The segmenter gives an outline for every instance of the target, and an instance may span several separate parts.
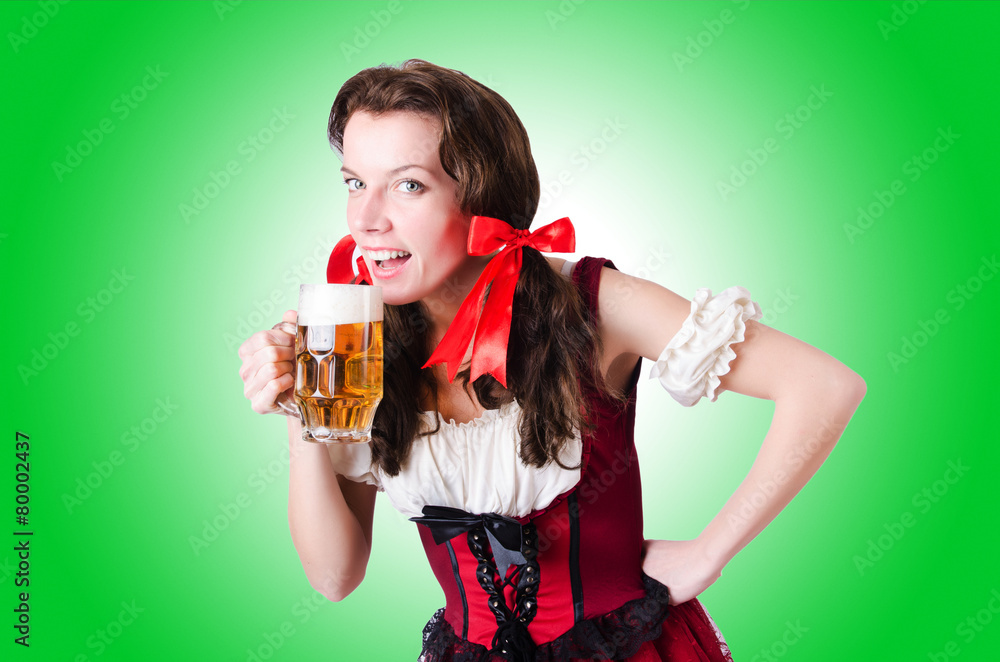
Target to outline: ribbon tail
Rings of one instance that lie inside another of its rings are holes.
[[[427,362],[421,367],[425,368],[440,363],[447,363],[449,382],[453,382],[463,361],[473,334],[477,327],[481,313],[483,295],[487,286],[495,276],[499,266],[494,259],[487,266],[462,304],[457,314]]]
[[[409,518],[415,522],[427,526],[431,533],[436,544],[442,544],[447,541],[470,530],[480,523],[479,518],[461,519],[446,519],[421,517],[419,518]]]
[[[506,372],[507,360],[507,351],[512,320],[512,302],[522,264],[522,254],[520,250],[513,250],[504,257],[497,274],[493,281],[489,296],[476,330],[474,345],[470,380],[473,381],[483,374],[491,374],[505,389],[507,386]]]
[[[481,524],[482,520],[480,516],[476,516],[460,509],[444,506],[425,505],[422,510],[423,515],[419,517],[411,517],[410,520],[428,527],[436,544],[441,544]]]
[[[511,565],[518,566],[525,564],[526,560],[520,550],[519,546],[515,549],[508,548],[496,538],[493,531],[487,526],[486,533],[491,545],[492,553],[501,577],[506,577],[508,570]]]
[[[359,256],[356,261],[359,275],[357,281],[359,283],[364,283],[370,285],[373,283],[367,264],[362,256]]]
[[[335,283],[348,284],[354,282],[355,276],[352,263],[352,259],[356,244],[351,235],[347,235],[340,240],[335,246],[330,255],[327,267],[327,283]]]

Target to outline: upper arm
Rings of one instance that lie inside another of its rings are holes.
[[[351,480],[337,473],[337,479],[346,503],[355,516],[365,536],[370,551],[371,548],[374,511],[377,489],[374,485]]]
[[[719,375],[720,383],[717,393],[728,390],[759,398],[775,400],[782,396],[835,389],[860,399],[865,390],[864,381],[855,373],[834,358],[807,343],[753,320],[746,320],[744,340],[730,345],[736,355],[725,374]],[[640,355],[655,362],[680,329],[692,310],[691,301],[657,284],[604,268],[599,294],[600,330],[605,348],[604,364],[610,376],[620,372],[623,365],[632,365]]]
[[[769,326],[750,319],[747,323],[745,340],[733,346],[737,356],[731,363],[729,372],[720,377],[720,391],[728,390],[759,398],[774,400],[784,397],[835,391],[860,400],[866,390],[865,382],[860,376],[836,359],[815,347]]]
[[[610,383],[615,384],[622,375],[631,371],[639,357],[656,360],[664,348],[680,329],[691,308],[691,302],[670,290],[655,283],[603,267],[598,296],[598,327],[604,349],[602,370]]]

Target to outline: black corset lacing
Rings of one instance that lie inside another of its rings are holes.
[[[480,585],[487,594],[487,603],[497,622],[497,629],[491,642],[491,652],[498,652],[513,662],[531,662],[535,660],[536,645],[526,628],[537,612],[537,593],[540,580],[540,570],[537,558],[537,538],[534,524],[522,524],[510,518],[494,514],[474,515],[461,510],[447,507],[424,506],[424,517],[409,519],[429,527],[436,543],[440,544],[466,532],[469,549],[478,561],[477,576]],[[514,609],[508,607],[503,590],[508,586],[514,586]]]

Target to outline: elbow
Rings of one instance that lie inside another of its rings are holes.
[[[777,396],[771,398],[780,404],[786,404],[801,409],[809,409],[815,412],[853,412],[864,398],[867,390],[867,385],[863,378],[851,369],[838,362],[832,362],[827,366],[814,370],[809,377],[798,380],[791,380],[783,384]]]
[[[845,367],[838,375],[835,381],[835,390],[836,394],[840,400],[855,409],[865,397],[867,390],[867,386],[865,380],[857,373]]]
[[[320,593],[328,600],[332,602],[339,602],[346,598],[352,591],[346,591],[342,592],[338,591],[320,590],[319,588],[313,587]]]
[[[319,580],[310,580],[311,587],[319,593],[332,602],[339,602],[343,600],[352,593],[360,585],[364,578],[364,573],[362,572],[358,577],[339,577],[335,578],[329,577]]]

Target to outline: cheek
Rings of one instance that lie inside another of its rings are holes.
[[[356,227],[355,219],[357,215],[355,207],[356,206],[353,200],[349,198],[345,210],[345,216],[349,232],[353,234],[355,233],[355,225]]]
[[[463,222],[461,219],[459,221],[452,224],[448,236],[449,243],[457,249],[463,256],[467,254],[468,231],[469,229],[468,223]]]

